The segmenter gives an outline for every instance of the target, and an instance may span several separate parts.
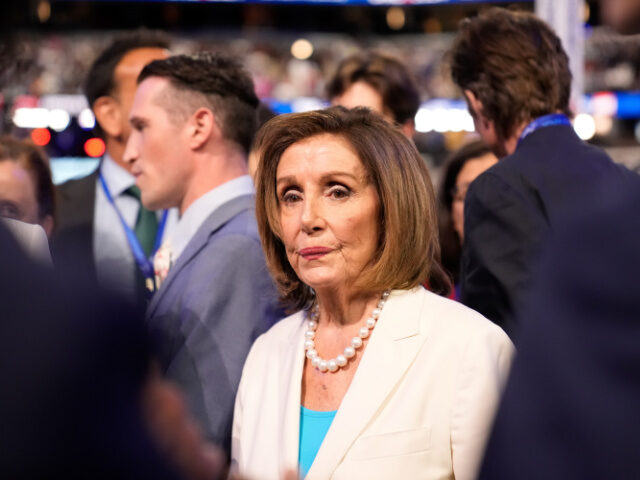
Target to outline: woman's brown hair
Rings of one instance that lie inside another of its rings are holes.
[[[380,203],[381,236],[375,256],[358,280],[358,287],[365,291],[381,291],[387,289],[410,289],[429,279],[430,284],[437,283],[439,279],[432,276],[434,264],[439,257],[439,250],[435,198],[431,181],[426,167],[414,145],[402,132],[379,116],[364,108],[348,110],[342,107],[333,107],[323,110],[278,116],[266,123],[258,134],[255,148],[260,154],[256,185],[256,216],[267,263],[277,284],[284,302],[294,310],[308,307],[313,298],[312,289],[300,281],[287,259],[279,222],[279,203],[276,191],[276,179],[278,164],[284,151],[296,142],[322,134],[334,135],[344,139],[358,156],[377,192]]]

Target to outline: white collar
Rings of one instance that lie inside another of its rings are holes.
[[[135,177],[132,175],[125,169],[116,163],[107,152],[103,157],[100,168],[100,171],[108,187],[109,191],[114,199],[119,196],[131,186],[135,185]]]
[[[254,195],[254,189],[252,180],[249,175],[244,175],[222,184],[211,190],[197,199],[191,204],[180,218],[173,231],[170,237],[173,263],[176,261],[194,235],[211,213],[225,203],[235,198],[245,195]]]

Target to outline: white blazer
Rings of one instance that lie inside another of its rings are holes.
[[[306,478],[310,480],[437,479],[473,480],[476,475],[499,398],[514,352],[513,344],[502,330],[476,312],[418,287],[410,291],[397,290],[392,292],[373,331],[357,370]],[[279,480],[286,469],[297,469],[299,442],[299,423],[306,323],[301,311],[278,323],[256,340],[246,361],[236,399],[232,439],[232,467],[252,479]]]

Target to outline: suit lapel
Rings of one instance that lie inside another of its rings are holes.
[[[235,216],[241,212],[254,207],[254,197],[251,195],[243,195],[243,196],[235,198],[222,205],[211,213],[197,231],[193,237],[189,242],[175,264],[171,268],[166,278],[159,289],[153,296],[147,310],[147,316],[149,317],[153,315],[163,295],[171,286],[180,272],[198,253],[209,242],[209,237]]]
[[[350,447],[380,409],[385,400],[410,366],[425,339],[424,334],[420,335],[420,313],[423,307],[424,295],[411,295],[408,291],[393,291],[385,306],[349,388],[343,400],[306,478],[311,479],[329,479]]]
[[[295,469],[298,463],[301,393],[301,385],[304,363],[304,332],[305,328],[304,313],[301,312],[299,325],[290,336],[282,341],[280,360],[278,367],[279,371],[284,373],[280,376],[279,392],[281,392],[282,398],[280,402],[279,423],[281,427],[280,436],[280,443],[283,447],[279,453],[281,457],[280,465]]]
[[[56,201],[57,209],[54,236],[51,244],[54,260],[61,260],[62,264],[67,256],[80,259],[82,264],[86,266],[90,278],[97,279],[96,266],[93,248],[94,240],[94,222],[96,198],[96,185],[100,166],[93,172],[84,178],[69,180],[56,188]]]
[[[71,179],[56,189],[58,209],[59,209],[56,228],[58,230],[81,226],[88,226],[93,232],[93,224],[95,212],[95,207],[96,185],[100,166],[90,174],[79,179]]]

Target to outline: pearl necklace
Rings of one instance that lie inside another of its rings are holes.
[[[315,349],[315,344],[314,340],[318,324],[319,309],[317,302],[314,308],[308,315],[308,328],[305,334],[305,355],[310,360],[312,365],[322,373],[328,371],[332,373],[347,365],[348,361],[355,356],[356,352],[363,344],[363,340],[369,336],[371,331],[375,326],[390,292],[388,290],[383,293],[376,307],[372,312],[370,317],[366,321],[364,327],[360,328],[358,335],[352,338],[349,345],[345,348],[343,353],[332,359],[326,360],[320,357]]]

